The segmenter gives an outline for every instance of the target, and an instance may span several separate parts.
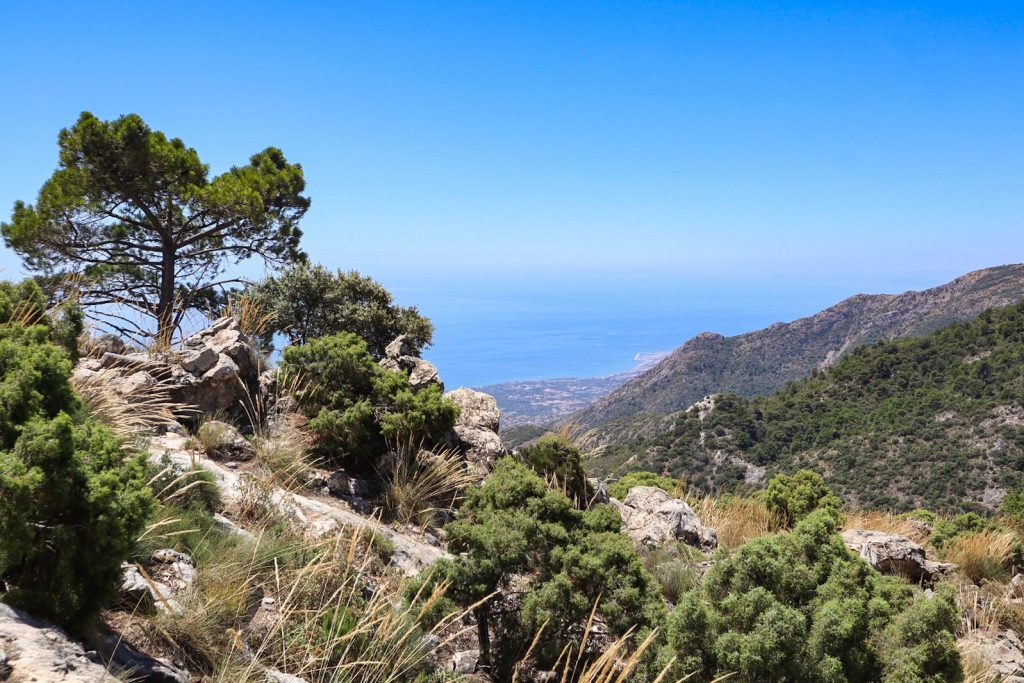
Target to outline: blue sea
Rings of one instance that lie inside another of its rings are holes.
[[[817,283],[770,280],[755,282],[704,278],[697,280],[640,278],[546,279],[536,277],[449,281],[393,288],[400,304],[416,304],[435,324],[434,344],[423,355],[437,365],[447,386],[483,386],[507,381],[572,377],[601,377],[635,368],[638,354],[670,351],[701,331],[711,331],[731,335],[762,328],[770,324],[809,315],[856,292],[840,285],[823,286]]]

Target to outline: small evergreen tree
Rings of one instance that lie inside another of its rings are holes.
[[[280,369],[285,376],[296,377],[300,388],[297,397],[301,411],[310,417],[309,426],[318,437],[320,453],[357,469],[366,469],[392,445],[428,446],[439,443],[453,426],[458,413],[458,407],[443,398],[439,387],[432,385],[413,390],[406,373],[382,369],[367,350],[366,342],[356,334],[341,333],[315,339],[304,345],[291,346],[285,349]]]
[[[772,477],[764,494],[764,501],[769,509],[779,514],[790,528],[815,510],[824,509],[835,511],[841,510],[842,502],[827,486],[820,474],[808,469],[802,469],[791,475],[779,474]]]
[[[619,533],[619,515],[610,505],[599,505],[590,510],[578,510],[561,491],[550,489],[543,479],[520,462],[504,457],[484,484],[470,491],[456,521],[446,527],[449,546],[460,558],[435,565],[432,580],[451,580],[450,594],[466,606],[485,599],[476,612],[482,646],[496,680],[507,680],[513,665],[524,655],[536,631],[546,622],[545,636],[534,652],[540,666],[550,666],[568,642],[579,642],[583,625],[598,599],[600,615],[612,635],[621,635],[633,626],[643,629],[657,625],[665,614],[658,589],[627,537]]]
[[[122,564],[143,527],[152,504],[141,456],[127,456],[111,433],[89,418],[68,383],[71,366],[68,356],[50,342],[44,326],[0,326],[0,577],[0,590],[4,600],[61,625],[80,626],[103,605],[116,589]]]

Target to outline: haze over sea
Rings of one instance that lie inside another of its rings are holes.
[[[865,274],[864,282],[769,276],[761,277],[661,275],[654,277],[640,273],[613,276],[579,275],[574,279],[536,275],[517,277],[497,275],[460,287],[448,280],[404,285],[401,277],[384,279],[402,304],[416,304],[435,324],[434,344],[424,355],[438,366],[447,386],[482,386],[516,380],[606,376],[636,368],[635,354],[670,351],[701,331],[711,331],[731,335],[810,315],[856,293],[886,293],[937,286],[975,267],[957,272]]]

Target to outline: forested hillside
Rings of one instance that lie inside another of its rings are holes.
[[[849,503],[907,509],[920,505],[948,508],[997,505],[1007,490],[1018,487],[1024,467],[1024,303],[985,312],[970,323],[957,323],[919,338],[880,342],[855,350],[832,367],[766,397],[749,399],[733,394],[719,395],[679,414],[669,430],[652,439],[610,449],[603,458],[605,468],[632,458],[628,467],[658,470],[682,475],[703,489],[730,488],[762,477],[760,467],[772,471],[812,467],[821,471],[829,482]]]

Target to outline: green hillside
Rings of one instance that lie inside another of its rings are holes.
[[[605,467],[628,461],[628,467],[660,470],[685,477],[701,489],[730,489],[758,480],[764,473],[807,466],[820,470],[849,503],[902,509],[923,505],[945,509],[997,504],[1006,491],[1019,487],[1024,469],[1024,303],[988,311],[971,322],[954,324],[922,337],[874,343],[851,352],[831,368],[789,385],[770,396],[750,399],[730,394],[715,396],[711,410],[694,407],[677,415],[673,425],[655,438],[611,448],[603,458]]]

